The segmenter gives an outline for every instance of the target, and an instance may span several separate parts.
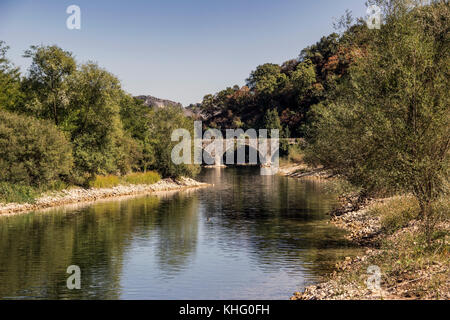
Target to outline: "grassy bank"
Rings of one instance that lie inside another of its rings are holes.
[[[148,171],[144,173],[133,173],[123,176],[110,175],[104,176],[98,176],[90,183],[90,187],[95,188],[109,188],[114,187],[120,185],[139,184],[143,184],[147,185],[156,183],[161,179],[160,175],[156,172],[152,171]]]
[[[4,182],[0,182],[0,203],[30,203],[35,201],[36,197],[38,197],[40,193],[38,189],[28,186],[8,183]]]
[[[53,191],[60,191],[69,187],[68,185],[61,183],[39,188],[25,185],[2,182],[0,184],[0,203],[35,203],[36,200],[44,194]],[[89,184],[90,188],[112,188],[121,185],[150,185],[156,183],[162,179],[157,172],[151,171],[143,173],[133,173],[123,176],[110,175],[104,176],[98,176]]]
[[[157,192],[177,191],[185,189],[205,187],[211,185],[202,183],[190,178],[185,177],[181,177],[177,179],[166,178],[152,184],[125,184],[107,188],[82,188],[72,187],[58,191],[47,192],[36,198],[33,202],[21,203],[0,203],[0,215],[12,215],[34,211],[48,208],[76,203],[97,201],[101,199],[114,198],[125,196],[147,194]]]

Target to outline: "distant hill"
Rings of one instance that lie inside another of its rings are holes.
[[[149,95],[142,95],[135,98],[142,100],[143,100],[145,105],[150,107],[159,108],[163,108],[169,106],[174,106],[181,107],[182,109],[182,104],[180,103],[169,100],[157,98]]]
[[[194,117],[195,113],[190,109],[186,108],[183,107],[181,103],[175,102],[170,100],[157,98],[149,95],[143,95],[139,96],[134,97],[141,100],[142,100],[144,104],[145,105],[152,108],[163,108],[171,106],[178,107],[182,109],[185,116]]]

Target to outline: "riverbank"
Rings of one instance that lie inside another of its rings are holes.
[[[209,184],[199,182],[190,178],[181,178],[176,180],[168,178],[149,185],[141,184],[136,185],[132,184],[124,185],[108,188],[92,188],[88,189],[78,188],[72,188],[56,192],[47,193],[40,197],[33,203],[22,203],[24,204],[10,203],[6,204],[0,203],[0,215],[14,215],[47,208],[82,202],[91,202],[97,200],[116,197],[166,191],[183,190],[181,189],[208,187]]]
[[[423,236],[421,222],[413,218],[407,213],[415,210],[412,197],[406,196],[399,196],[394,198],[373,200],[357,210],[344,212],[340,215],[331,217],[331,223],[348,231],[347,238],[365,248],[365,254],[357,257],[348,257],[336,265],[336,270],[321,283],[307,287],[303,292],[296,292],[290,300],[364,300],[387,299],[401,300],[408,299],[450,299],[450,268],[449,243],[450,225],[448,217],[444,216],[438,223],[432,245],[428,247]],[[380,268],[380,284],[379,288],[368,286],[367,281],[374,279],[372,271]],[[444,204],[443,210],[448,210],[448,204]]]
[[[382,199],[367,199],[362,201],[354,194],[346,193],[341,197],[342,205],[330,213],[331,218],[329,223],[347,231],[346,239],[363,248],[365,252],[362,256],[348,257],[336,264],[335,271],[324,278],[323,282],[309,286],[301,292],[295,292],[290,300],[358,300],[391,299],[399,300],[408,299],[450,299],[450,258],[449,249],[450,221],[448,200],[443,199],[435,209],[442,215],[437,223],[433,243],[429,247],[424,239],[422,222],[416,219],[420,208],[412,196],[405,195]],[[280,167],[280,174],[294,178],[317,178],[335,182],[331,173],[321,168],[312,168],[301,162],[286,163]],[[379,290],[367,285],[367,281],[374,278],[371,272],[379,268],[381,274]]]

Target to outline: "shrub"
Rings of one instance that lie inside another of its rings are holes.
[[[117,186],[120,184],[120,180],[118,176],[110,175],[106,175],[108,176],[96,176],[95,179],[90,182],[89,186],[93,188],[109,188]]]
[[[301,146],[295,145],[289,147],[289,153],[288,158],[290,162],[297,163],[303,163],[303,160],[304,154],[300,147]]]
[[[73,164],[71,147],[63,133],[50,122],[10,113],[5,111],[0,111],[0,181],[7,182],[13,184],[30,185],[38,187],[43,187],[53,181],[57,181],[69,174]]]
[[[39,194],[33,187],[15,184],[11,184],[6,182],[0,182],[0,203],[33,203]]]
[[[157,182],[161,179],[160,175],[156,172],[152,171],[147,171],[149,172],[141,173],[133,173],[128,175],[124,177],[125,182],[132,184],[153,184]]]

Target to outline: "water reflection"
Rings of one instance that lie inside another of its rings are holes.
[[[205,169],[199,178],[215,185],[204,189],[137,197],[72,206],[12,217],[0,217],[0,298],[116,299],[121,298],[154,299],[241,299],[253,298],[284,299],[330,270],[337,260],[353,251],[343,239],[341,232],[324,222],[325,214],[334,204],[334,198],[325,194],[321,183],[313,181],[301,181],[275,176],[260,176],[258,168]],[[82,273],[82,289],[73,291],[66,289],[67,267],[74,264],[80,266]]]

